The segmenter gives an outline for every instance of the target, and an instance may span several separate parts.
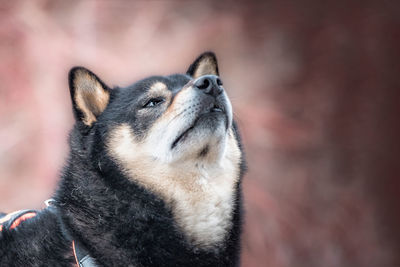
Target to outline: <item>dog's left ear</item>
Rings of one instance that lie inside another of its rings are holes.
[[[95,74],[83,67],[73,67],[69,74],[69,84],[71,97],[73,105],[74,114],[77,121],[82,121],[86,125],[90,127],[96,121],[98,116],[102,113],[109,103],[110,97],[110,90]]]
[[[215,54],[212,52],[206,52],[202,54],[192,63],[187,71],[187,74],[193,77],[194,79],[204,75],[219,75],[217,60]]]

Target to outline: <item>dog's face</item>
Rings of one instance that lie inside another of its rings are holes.
[[[116,116],[111,121],[125,121],[118,127],[122,130],[116,132],[117,136],[128,132],[132,135],[131,143],[135,143],[135,151],[141,151],[141,157],[147,157],[152,160],[170,164],[178,164],[199,161],[217,161],[221,159],[225,145],[227,133],[232,124],[232,110],[231,105],[218,77],[214,75],[207,75],[192,79],[184,75],[175,75],[164,77],[152,77],[137,83],[131,88],[120,93],[109,107],[116,112],[111,112],[109,116]],[[116,140],[113,149],[118,149],[121,153],[129,147]],[[120,109],[123,101],[127,105]],[[138,93],[132,95],[131,90]],[[120,140],[120,136],[114,137]],[[129,150],[124,152],[131,154]]]
[[[129,179],[162,197],[171,208],[179,225],[183,229],[190,241],[202,246],[210,246],[222,241],[229,226],[236,184],[239,178],[241,154],[238,144],[237,136],[232,125],[232,107],[218,74],[217,62],[214,53],[204,53],[190,66],[186,75],[177,74],[169,76],[154,76],[140,81],[127,88],[116,88],[111,90],[91,72],[82,68],[76,68],[71,71],[70,78],[71,94],[77,119],[89,128],[101,127],[106,128],[103,136],[107,154],[114,160]]]

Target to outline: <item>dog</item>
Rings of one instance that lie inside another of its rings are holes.
[[[69,138],[70,151],[57,188],[45,209],[39,211],[29,210],[7,215],[0,220],[0,266],[225,266],[238,266],[240,262],[240,238],[242,226],[242,196],[241,183],[245,168],[245,159],[237,126],[233,118],[232,107],[219,75],[217,60],[214,52],[204,52],[192,63],[185,74],[176,74],[168,76],[153,76],[139,81],[125,88],[120,87],[110,88],[95,74],[83,67],[74,67],[69,74],[69,84],[75,122]]]

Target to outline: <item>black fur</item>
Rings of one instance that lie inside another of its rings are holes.
[[[75,264],[70,241],[61,232],[59,220],[61,220],[73,238],[83,244],[99,266],[238,266],[240,259],[240,236],[242,224],[242,208],[241,181],[237,183],[233,221],[233,225],[223,245],[210,249],[196,248],[187,241],[174,220],[171,210],[160,197],[129,180],[121,171],[118,166],[105,152],[105,138],[110,128],[121,122],[129,122],[138,136],[143,135],[149,126],[161,113],[148,118],[137,117],[137,105],[146,100],[141,98],[147,83],[160,80],[167,84],[171,91],[178,90],[191,79],[188,75],[173,75],[165,77],[155,76],[141,81],[127,88],[115,88],[110,90],[102,81],[102,86],[111,92],[110,103],[94,124],[89,127],[81,122],[83,116],[73,100],[74,113],[77,121],[70,135],[70,153],[62,173],[60,182],[54,197],[58,214],[48,209],[43,210],[35,217],[24,222],[14,230],[3,230],[0,234],[0,266],[71,266]],[[188,70],[190,74],[204,55],[201,55]],[[74,69],[70,73],[71,96],[74,100],[72,84]],[[240,180],[245,169],[244,160],[242,158]],[[238,140],[240,139],[235,123],[233,128]],[[207,52],[206,56],[212,56],[216,60],[214,54]],[[132,99],[138,100],[133,104]]]

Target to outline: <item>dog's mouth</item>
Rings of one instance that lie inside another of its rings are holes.
[[[223,105],[222,105],[218,103],[214,103],[214,105],[200,113],[189,127],[184,130],[173,142],[170,149],[174,149],[179,143],[183,142],[192,130],[197,126],[199,121],[205,116],[220,115],[220,114],[224,115],[226,121],[228,121],[226,110]],[[218,119],[217,117],[213,119]]]

